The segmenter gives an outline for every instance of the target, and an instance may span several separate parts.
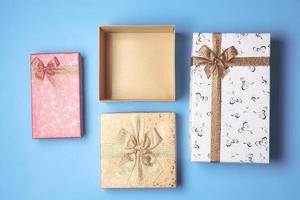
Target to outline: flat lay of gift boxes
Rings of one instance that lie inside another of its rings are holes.
[[[270,115],[270,33],[191,33],[192,51],[190,61],[190,66],[178,66],[190,71],[189,110],[189,135],[185,136],[190,138],[190,158],[192,162],[269,163],[269,151],[270,135],[269,131]],[[172,102],[176,100],[175,81],[175,26],[103,26],[99,27],[99,101],[114,108],[114,102],[147,101]],[[100,188],[176,188],[176,113],[163,111],[147,112],[142,111],[136,112],[128,112],[100,113]],[[30,55],[32,111],[32,139],[67,138],[78,138],[83,135],[82,102],[83,98],[81,73],[82,69],[80,53],[61,52],[57,53],[39,53]]]

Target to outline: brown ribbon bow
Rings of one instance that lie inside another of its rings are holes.
[[[213,44],[213,48],[212,50],[205,45],[204,45],[196,52],[200,55],[192,57],[192,65],[205,65],[205,73],[208,78],[212,77],[212,97],[211,124],[211,155],[210,153],[211,162],[220,162],[220,143],[221,121],[221,81],[229,72],[229,67],[244,66],[269,66],[269,57],[236,57],[238,53],[234,45],[226,49],[221,53],[221,43],[222,35],[219,33],[213,33],[212,40]]]
[[[224,50],[222,54],[220,55],[215,54],[214,52],[205,45],[203,45],[197,52],[199,55],[198,60],[198,64],[204,64],[205,68],[204,69],[207,77],[210,78],[213,73],[219,73],[221,77],[221,79],[223,79],[229,71],[229,67],[227,63],[233,59],[237,54],[237,50],[232,46]]]
[[[36,83],[39,88],[46,77],[55,88],[58,84],[58,82],[56,78],[55,79],[55,75],[59,74],[74,73],[78,72],[77,66],[61,66],[59,60],[54,56],[46,65],[37,57],[34,58],[31,63],[32,71],[32,72],[36,78]]]
[[[123,160],[122,158],[121,164],[123,164],[127,162],[134,162],[129,175],[128,179],[130,178],[137,165],[138,168],[138,179],[139,181],[143,181],[143,166],[151,167],[156,161],[156,156],[153,152],[153,148],[154,150],[162,141],[163,140],[156,128],[154,128],[149,131],[144,132],[141,128],[141,123],[140,118],[137,118],[137,120],[135,126],[135,133],[130,135],[129,139],[126,143],[125,150],[127,151],[124,155]],[[125,133],[129,133],[124,129],[122,129],[121,132]],[[143,133],[142,140],[140,140],[140,137]]]

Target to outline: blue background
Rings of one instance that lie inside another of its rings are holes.
[[[261,0],[243,1],[239,0],[189,1],[143,1],[139,0],[129,1],[72,1],[57,0],[53,1],[26,1],[0,0],[0,116],[0,199],[30,199],[34,200],[87,199],[181,199],[185,198],[210,199],[299,199],[300,163],[300,133],[299,126],[300,114],[299,110],[300,86],[300,5],[297,1]],[[192,32],[272,32],[272,50],[271,73],[272,77],[271,118],[271,161],[270,165],[190,163],[189,155],[188,123],[189,59],[191,50]],[[177,26],[176,47],[176,83],[177,101],[172,103],[151,102],[107,103],[98,103],[98,25],[119,25],[120,24],[173,24]],[[105,190],[99,188],[100,165],[99,146],[99,116],[101,112],[116,112],[138,111],[173,111],[177,112],[178,166],[178,187],[174,189],[149,189]],[[41,52],[57,52],[78,51],[83,55],[84,78],[84,110],[85,136],[79,139],[31,140],[31,107],[29,54]]]

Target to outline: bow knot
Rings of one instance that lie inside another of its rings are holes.
[[[129,152],[125,154],[127,158],[131,158],[130,161],[134,161],[136,157],[137,158],[140,157],[141,159],[142,164],[146,165],[147,166],[151,166],[154,161],[155,163],[155,156],[152,150],[162,142],[162,139],[155,127],[153,130],[145,133],[142,141],[138,142],[138,138],[136,136],[132,135],[130,137],[128,141],[127,140],[126,149],[130,151]]]
[[[129,138],[126,142],[125,144],[125,148],[126,152],[125,151],[122,161],[121,159],[121,164],[127,163],[129,162],[133,162],[133,166],[132,166],[129,178],[137,166],[138,172],[138,177],[139,181],[143,181],[143,166],[149,167],[153,166],[157,159],[155,154],[153,151],[162,141],[163,140],[158,131],[156,128],[153,128],[148,131],[144,131],[141,127],[140,128],[141,124],[139,117],[138,119],[135,123],[135,128],[134,133],[130,134]],[[130,133],[125,130],[126,129],[121,129],[121,134],[126,134]]]
[[[226,49],[221,53],[223,54],[218,55],[208,47],[204,45],[196,52],[200,55],[196,58],[199,59],[199,64],[204,64],[205,66],[204,70],[207,77],[210,78],[210,76],[214,73],[218,73],[222,79],[226,76],[229,71],[229,67],[227,63],[233,59],[237,54],[237,51],[234,46],[232,46]]]
[[[33,71],[39,85],[41,85],[43,80],[44,80],[46,76],[53,86],[56,86],[57,84],[57,80],[55,79],[55,75],[61,73],[63,69],[60,68],[60,63],[57,58],[57,57],[54,56],[46,65],[38,58],[36,56],[32,61],[31,63],[32,67],[32,71]]]
[[[38,79],[43,80],[47,75],[47,77],[51,82],[51,76],[54,76],[59,69],[58,67],[60,64],[57,58],[55,57],[53,57],[45,66],[44,64],[40,59],[36,57],[32,62],[33,68],[35,72],[35,77]]]
[[[215,58],[214,58],[211,64],[215,64],[214,65],[218,64],[218,63],[220,60],[221,59],[217,57]]]

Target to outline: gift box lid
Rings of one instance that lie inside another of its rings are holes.
[[[100,101],[175,101],[175,26],[101,26],[99,31],[100,43],[100,70],[99,97]]]
[[[30,55],[31,83],[31,94],[32,104],[31,108],[32,128],[32,138],[35,139],[60,138],[75,138],[82,137],[83,129],[81,95],[82,90],[81,73],[82,68],[81,63],[81,57],[79,52],[56,52],[54,53],[36,53]]]
[[[190,138],[191,160],[203,162],[260,163],[269,163],[270,141],[270,119],[271,115],[270,110],[270,68],[271,35],[268,33],[194,33],[193,36],[190,78]]]
[[[176,172],[176,113],[172,112],[135,112],[131,113],[101,113],[100,118],[100,156],[101,164],[100,174],[101,188],[175,188],[177,183]]]

